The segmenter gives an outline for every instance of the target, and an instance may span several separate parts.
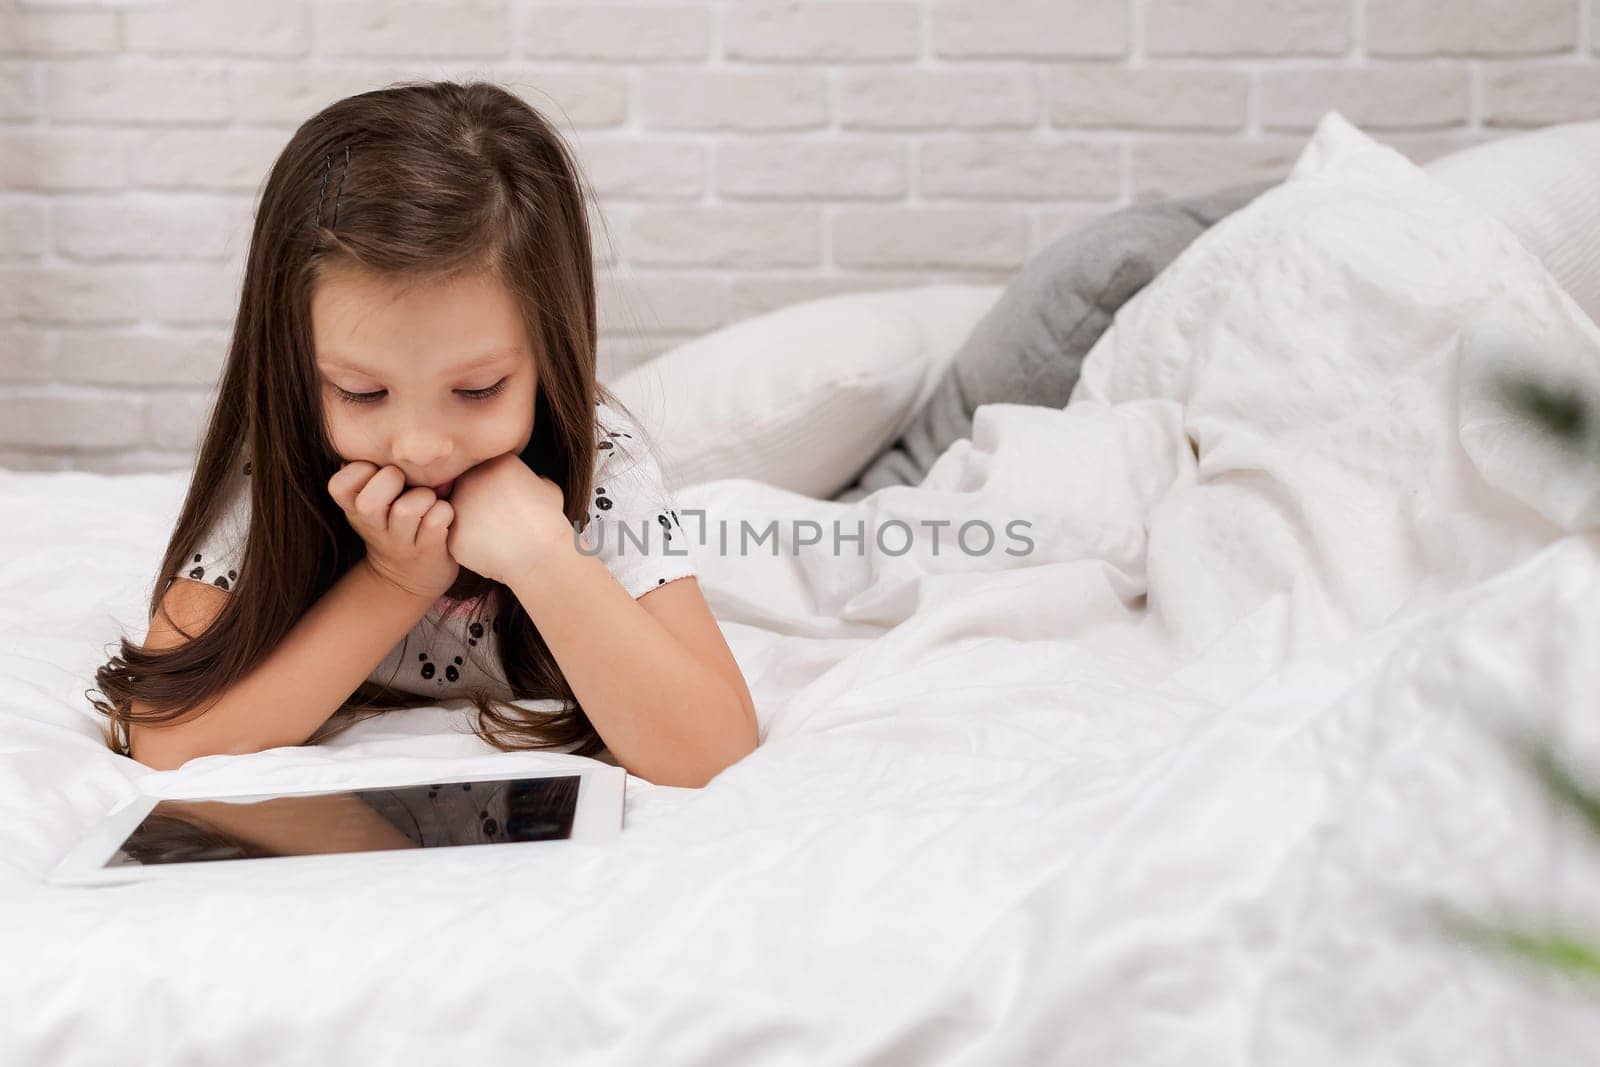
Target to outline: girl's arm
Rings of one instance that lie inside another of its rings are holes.
[[[363,559],[341,576],[255,668],[223,693],[209,710],[157,726],[133,724],[129,730],[130,751],[135,760],[160,771],[177,768],[192,758],[214,754],[242,754],[305,743],[420,620],[432,605],[433,600],[407,593],[374,572]],[[170,618],[192,634],[199,597],[224,598],[230,594],[200,583],[178,578],[168,590],[143,646],[146,650],[174,647],[188,640],[167,623]],[[199,628],[204,630],[221,606],[214,603]],[[134,700],[136,712],[148,707]]]
[[[642,603],[645,598],[668,598],[669,585],[635,600],[597,556],[579,552],[569,529],[508,583],[544,638],[588,717],[618,763],[631,773],[657,784],[698,788],[755,749],[759,742],[757,723],[744,683],[730,654],[720,658],[704,651],[705,640],[683,641]],[[695,581],[688,577],[672,584],[683,587]]]

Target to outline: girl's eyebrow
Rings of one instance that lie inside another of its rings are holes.
[[[497,363],[520,350],[513,348],[507,348],[482,354],[454,368],[453,374],[461,374],[490,364]],[[378,373],[332,355],[318,358],[319,365],[325,367],[338,367],[371,377],[382,377]]]

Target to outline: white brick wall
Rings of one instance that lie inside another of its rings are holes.
[[[0,464],[21,469],[149,470],[187,466],[224,355],[258,185],[294,127],[332,99],[404,78],[493,78],[549,112],[572,140],[595,188],[604,376],[608,378],[677,342],[770,308],[834,292],[948,280],[1002,282],[1061,232],[1131,202],[1283,176],[1322,113],[1332,107],[1419,162],[1521,128],[1600,117],[1600,0],[666,0],[559,2],[549,0],[0,0]]]

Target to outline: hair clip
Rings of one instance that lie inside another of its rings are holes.
[[[344,167],[341,173],[341,178],[336,193],[336,200],[335,209],[332,226],[333,230],[337,228],[340,202],[342,198],[342,191],[346,175],[348,174],[350,163],[350,149],[347,145],[345,152],[345,162]]]
[[[312,228],[314,236],[320,226],[324,209],[326,189],[331,174],[332,162],[332,153],[325,155],[325,167]],[[335,211],[329,229],[337,229],[339,211],[342,198],[342,191],[345,177],[349,171],[350,151],[348,145],[345,151],[345,163],[336,192]]]
[[[326,187],[331,169],[331,154],[325,156],[325,169],[318,201],[312,223],[313,237],[319,228],[322,215],[322,206],[324,201]]]

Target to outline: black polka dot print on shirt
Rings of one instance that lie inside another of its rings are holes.
[[[437,665],[432,661],[429,652],[420,652],[417,657],[422,664],[419,673],[423,680],[433,680],[438,673]],[[460,677],[459,667],[464,663],[462,657],[456,655],[449,664],[445,665],[443,678],[440,683],[456,683]]]
[[[192,561],[195,565],[189,571],[187,577],[199,581],[204,581],[206,576],[202,555],[196,552]],[[211,583],[226,591],[231,589],[232,584],[237,581],[237,571],[230,569],[223,575],[218,575]]]
[[[606,490],[602,487],[597,487],[595,491],[596,495],[596,506],[602,510],[608,510],[612,508],[613,504],[613,500],[606,495]]]

